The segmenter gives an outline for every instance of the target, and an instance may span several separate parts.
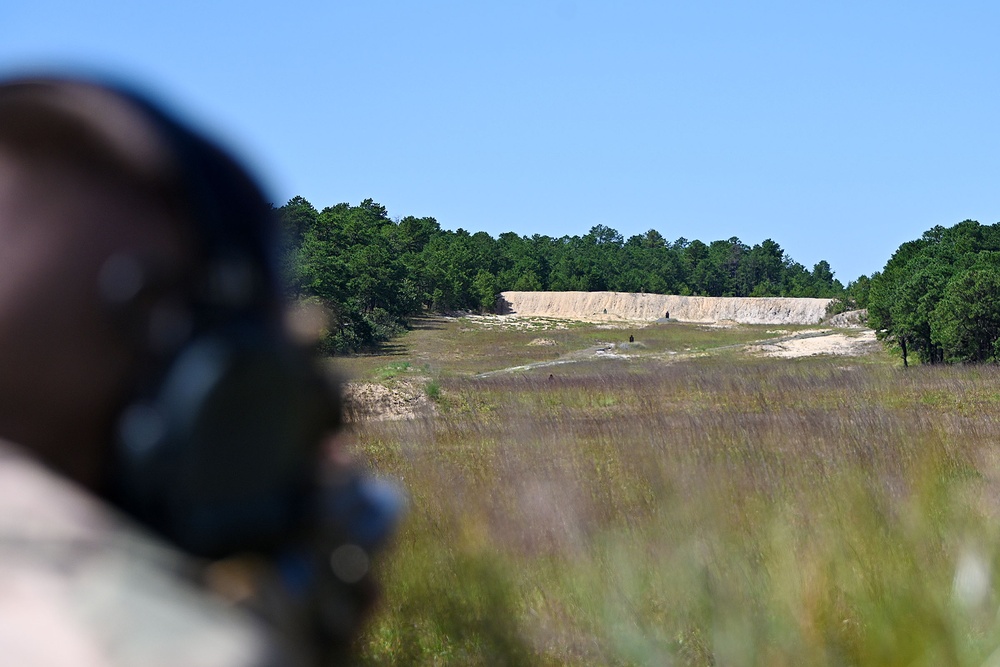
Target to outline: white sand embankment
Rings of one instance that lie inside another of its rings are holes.
[[[608,292],[521,292],[509,291],[502,293],[502,313],[523,316],[562,318],[589,321],[619,320],[640,321],[654,321],[665,317],[684,322],[709,323],[723,321],[731,321],[747,324],[816,324],[822,320],[832,299],[759,297],[704,297]]]

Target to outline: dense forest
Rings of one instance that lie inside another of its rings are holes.
[[[820,261],[811,270],[789,258],[777,243],[769,239],[751,247],[736,237],[707,243],[680,238],[670,243],[655,229],[626,239],[616,230],[599,224],[582,236],[521,236],[509,231],[495,239],[486,232],[444,231],[433,217],[391,219],[384,207],[369,199],[355,206],[344,203],[318,210],[301,196],[276,209],[287,238],[286,268],[295,297],[320,300],[332,314],[331,329],[326,342],[328,352],[354,351],[390,337],[406,326],[406,318],[427,311],[473,310],[491,312],[501,291],[611,291],[714,296],[856,297],[863,305],[866,277],[844,288],[826,261]]]
[[[881,272],[872,276],[869,289],[869,324],[881,339],[898,347],[906,365],[911,354],[924,363],[1000,361],[1000,222],[989,227],[968,219],[949,228],[937,226],[925,232],[921,238],[901,245]]]

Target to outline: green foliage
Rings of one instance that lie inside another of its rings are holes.
[[[402,258],[405,241],[383,207],[368,199],[356,207],[343,204],[327,208],[315,216],[303,215],[309,208],[300,197],[278,210],[285,227],[294,230],[300,240],[290,248],[290,270],[292,286],[298,296],[320,299],[332,314],[332,322],[325,344],[330,351],[339,352],[363,347],[397,334],[404,325],[403,317],[414,308],[416,301],[414,290]]]
[[[854,281],[849,282],[846,289],[846,297],[852,301],[857,309],[863,309],[868,308],[869,297],[871,281],[868,276],[862,275]]]
[[[425,392],[430,399],[437,402],[441,397],[441,387],[439,382],[435,380],[430,380],[425,387]]]
[[[478,301],[479,311],[486,312],[494,312],[498,297],[500,292],[497,279],[493,274],[486,270],[480,269],[473,280],[472,289],[474,296]]]
[[[868,301],[869,322],[881,339],[899,347],[905,365],[911,353],[924,363],[996,361],[1000,336],[1000,319],[994,305],[1000,284],[1000,224],[983,226],[974,221],[967,220],[950,228],[934,227],[917,240],[903,243],[880,273],[875,274],[867,284],[852,285],[853,290]]]
[[[831,301],[826,308],[826,316],[828,317],[856,309],[856,304],[850,298],[838,298]]]
[[[681,239],[672,244],[653,228],[626,241],[616,229],[598,224],[582,236],[519,236],[508,231],[495,239],[485,232],[442,230],[435,219],[409,216],[397,221],[390,219],[385,208],[369,199],[356,206],[344,203],[317,211],[307,200],[297,196],[277,210],[287,245],[283,261],[295,297],[320,299],[333,318],[323,345],[328,352],[337,353],[373,347],[404,330],[409,319],[426,311],[494,311],[497,295],[504,291],[612,291],[719,296],[841,296],[844,290],[825,260],[810,272],[787,257],[778,244],[769,239],[751,248],[735,237],[709,244]]]
[[[517,291],[540,291],[543,289],[540,281],[537,275],[533,271],[529,269],[519,276],[511,289]]]
[[[977,264],[976,267],[957,274],[948,283],[941,298],[932,314],[934,341],[945,351],[945,361],[969,361],[974,362],[997,361],[1000,348],[1000,270],[995,266]]]

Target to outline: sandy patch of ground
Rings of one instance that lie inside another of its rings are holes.
[[[819,330],[816,335],[784,339],[747,347],[749,352],[769,357],[792,358],[821,355],[844,356],[861,356],[869,353],[878,346],[874,331],[867,330],[855,335],[848,335],[827,330]]]
[[[600,350],[595,353],[595,357],[603,358],[624,359],[631,359],[632,355],[625,354],[611,350]]]
[[[434,405],[417,382],[401,382],[392,387],[366,382],[351,382],[344,385],[344,413],[346,422],[396,420],[411,419],[434,412]]]
[[[556,346],[557,342],[551,339],[545,338],[536,338],[526,344],[529,346]]]

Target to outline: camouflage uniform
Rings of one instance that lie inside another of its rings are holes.
[[[268,634],[253,620],[212,597],[191,581],[192,565],[185,557],[144,533],[94,497],[44,467],[14,446],[0,442],[0,664],[22,667],[73,665],[80,667],[160,666],[211,667],[285,665]]]

